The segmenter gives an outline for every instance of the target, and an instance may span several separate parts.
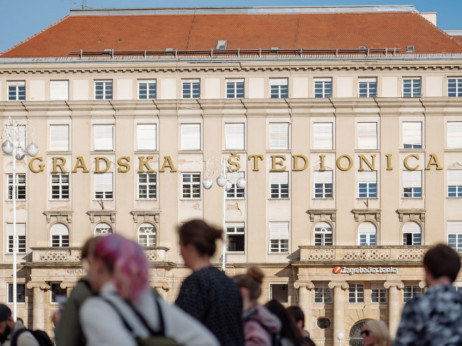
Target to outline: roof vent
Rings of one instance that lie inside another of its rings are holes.
[[[172,49],[174,48],[166,48],[165,51],[169,51],[169,52],[174,50]]]
[[[103,54],[112,54],[112,49],[104,49],[103,52]]]
[[[362,51],[366,51],[367,50],[366,46],[359,46],[358,50]]]
[[[410,45],[412,46],[407,46],[406,48],[406,52],[409,53],[414,53],[415,51],[415,46]]]
[[[226,49],[227,45],[227,40],[218,40],[216,45],[216,49],[218,50],[222,50]]]
[[[271,47],[271,53],[278,53],[279,49],[279,47]]]

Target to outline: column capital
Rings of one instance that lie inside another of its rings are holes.
[[[398,289],[403,289],[404,287],[404,283],[401,281],[397,280],[395,281],[387,281],[384,283],[384,287],[387,289],[391,288],[392,287],[396,287]]]
[[[332,289],[336,288],[340,288],[344,290],[347,290],[349,288],[349,284],[345,281],[331,281],[330,283],[329,281],[328,287]]]
[[[157,290],[161,289],[165,291],[169,291],[170,287],[171,286],[167,283],[169,282],[165,282],[159,281],[161,282],[156,282],[155,281],[154,286]]]
[[[312,281],[297,280],[296,282],[295,280],[294,286],[296,289],[305,288],[308,290],[311,290],[315,288],[315,287]]]
[[[426,288],[427,286],[426,282],[424,281],[426,280],[423,280],[419,282],[418,286],[422,289]]]
[[[76,284],[76,281],[64,281],[60,283],[60,287],[63,289],[73,288]]]
[[[50,287],[46,282],[40,281],[42,282],[35,281],[31,281],[27,283],[26,286],[28,289],[39,288],[44,291],[46,291],[50,289]]]

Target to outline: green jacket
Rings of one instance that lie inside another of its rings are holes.
[[[56,346],[82,346],[86,344],[85,339],[79,320],[79,311],[85,300],[89,297],[93,295],[87,278],[83,276],[77,283],[70,295],[62,312],[62,315],[59,323],[55,328],[55,338]]]

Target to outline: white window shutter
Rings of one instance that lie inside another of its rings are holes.
[[[50,150],[61,151],[69,151],[69,125],[63,124],[65,125],[50,125]]]
[[[137,124],[137,150],[157,150],[157,124]]]
[[[269,123],[269,149],[289,149],[289,123]]]
[[[69,98],[69,82],[67,81],[51,81],[50,84],[50,99],[53,100],[68,100]]]
[[[25,236],[26,234],[26,224],[22,223],[17,223],[16,226],[16,234],[19,236]],[[10,235],[12,236],[14,232],[13,229],[13,224],[7,224],[7,229],[8,235]]]
[[[462,122],[448,122],[447,125],[447,148],[451,149],[458,148],[462,148]]]
[[[376,234],[376,227],[373,223],[369,222],[364,222],[360,224],[358,228],[358,232],[361,234]]]
[[[94,131],[94,149],[97,150],[113,150],[113,132],[114,126],[112,125],[94,125],[93,129]]]
[[[358,179],[359,183],[376,183],[377,181],[377,173],[374,171],[368,171],[364,172],[358,172]]]
[[[457,186],[461,186],[462,184],[462,170],[448,170],[447,173],[447,185]]]
[[[234,150],[232,149],[241,150],[245,149],[245,123],[230,123],[225,125],[225,146],[227,150]]]
[[[94,174],[94,190],[98,192],[112,192],[113,190],[113,177],[112,173],[104,173],[100,174]]]
[[[358,149],[377,149],[377,123],[374,122],[370,123],[357,123],[357,131]]]
[[[333,123],[313,123],[313,139],[314,137],[313,149],[333,149]]]
[[[403,122],[402,127],[403,125],[403,144],[416,145],[422,145],[422,123],[420,122]]]
[[[274,78],[270,79],[270,85],[273,86],[283,86],[288,85],[288,79],[286,78]]]
[[[181,150],[201,150],[201,124],[181,124]]]
[[[326,222],[320,222],[315,225],[315,233],[319,233],[330,234],[332,233],[332,229],[331,225]]]
[[[317,184],[327,184],[332,183],[332,171],[315,171],[314,174],[314,183]]]
[[[269,179],[270,180],[270,184],[288,184],[288,172],[270,172]]]
[[[462,222],[458,221],[460,222],[447,222],[447,233],[462,233]]]
[[[288,239],[289,237],[289,223],[287,222],[270,222],[269,226],[270,232],[270,239]]]
[[[403,171],[403,187],[409,188],[416,187],[422,187],[422,172],[420,171]]]
[[[61,223],[56,223],[58,224],[53,225],[51,229],[51,235],[58,235],[65,236],[69,235],[69,231],[66,225],[65,225]]]
[[[419,224],[415,222],[406,222],[403,226],[403,233],[416,233],[420,234],[421,232],[421,228]]]

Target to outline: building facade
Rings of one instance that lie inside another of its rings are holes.
[[[369,318],[382,319],[396,332],[403,303],[424,289],[422,255],[430,244],[445,242],[462,252],[462,44],[435,27],[433,14],[420,14],[412,7],[387,7],[211,9],[187,10],[78,10],[58,23],[0,55],[0,119],[5,127],[9,118],[20,121],[21,143],[36,142],[39,155],[16,162],[18,262],[18,314],[30,327],[52,330],[50,317],[58,302],[84,273],[80,263],[80,245],[91,236],[116,232],[141,242],[150,258],[152,283],[167,300],[173,302],[188,271],[182,264],[176,230],[178,224],[192,218],[202,218],[220,226],[224,220],[227,239],[225,257],[220,246],[214,262],[220,266],[225,258],[226,273],[231,276],[245,272],[250,265],[260,266],[266,274],[262,302],[273,297],[288,305],[299,304],[307,315],[306,327],[317,344],[356,343],[362,320]],[[12,302],[13,200],[12,157],[2,153],[2,246],[0,250],[0,300]],[[214,182],[224,168],[229,182],[228,192]],[[245,187],[238,186],[238,178],[245,178]]]

